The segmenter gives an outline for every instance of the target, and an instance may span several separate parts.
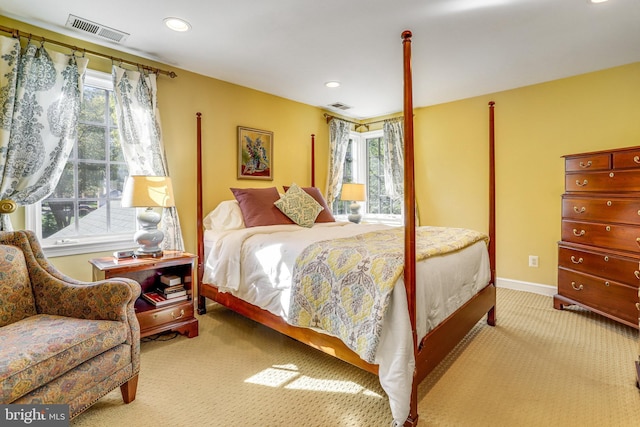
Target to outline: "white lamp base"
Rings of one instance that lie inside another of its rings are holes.
[[[134,241],[140,246],[135,252],[136,257],[160,257],[164,254],[160,246],[160,245],[164,238],[164,233],[156,227],[161,220],[161,216],[151,208],[148,208],[143,211],[140,211],[137,216],[137,220],[141,228],[134,234]]]
[[[353,202],[350,206],[351,213],[352,214],[348,215],[348,220],[356,224],[360,223],[361,221],[362,216],[359,212],[360,208],[360,206],[357,202]]]

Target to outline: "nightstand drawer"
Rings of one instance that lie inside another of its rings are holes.
[[[138,319],[141,331],[154,328],[166,324],[189,319],[194,317],[194,309],[192,301],[189,300],[152,310],[145,311],[137,314]]]
[[[89,260],[93,267],[93,276],[95,281],[117,277],[124,277],[135,280],[140,284],[142,294],[156,292],[162,283],[162,279],[171,276],[182,284],[188,295],[192,295],[193,279],[195,275],[195,267],[197,256],[181,251],[164,251],[162,257],[156,258],[136,258],[124,260],[115,260],[111,257],[96,258]],[[141,338],[167,331],[179,332],[191,338],[198,336],[198,320],[194,316],[194,301],[190,299],[158,306],[150,302],[146,298],[140,297],[135,303],[135,310],[141,329],[140,334]]]

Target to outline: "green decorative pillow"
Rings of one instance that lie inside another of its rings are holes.
[[[279,200],[273,203],[277,208],[298,225],[309,228],[312,227],[320,212],[324,209],[315,199],[294,183]]]

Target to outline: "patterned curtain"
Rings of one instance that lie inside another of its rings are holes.
[[[350,123],[346,121],[334,118],[329,122],[330,142],[330,154],[328,170],[328,178],[326,196],[327,205],[331,206],[334,200],[336,199],[340,189],[343,178],[343,170],[346,153],[348,146],[350,130]]]
[[[169,176],[163,145],[159,111],[157,104],[157,97],[156,74],[147,74],[122,68],[114,65],[112,71],[119,134],[125,158],[131,175]],[[166,250],[185,250],[177,211],[176,207],[163,208],[162,221],[162,227],[165,237],[162,243],[162,248]]]
[[[383,127],[383,146],[384,168],[384,175],[385,189],[388,196],[395,197],[402,196],[404,192],[404,160],[403,156],[404,148],[404,135],[403,122],[401,118],[397,119],[384,120]]]
[[[0,199],[11,199],[20,205],[31,204],[48,197],[57,185],[75,141],[81,104],[82,84],[88,59],[46,51],[43,43],[36,45],[29,42],[23,52],[18,39],[0,36]],[[0,230],[12,230],[9,215],[1,215]]]

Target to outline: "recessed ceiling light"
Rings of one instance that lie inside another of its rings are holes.
[[[172,30],[180,32],[185,32],[191,30],[191,25],[186,21],[182,19],[173,17],[169,17],[164,19],[165,25]]]
[[[590,2],[590,3],[594,4],[603,3],[609,0],[589,0]]]
[[[341,85],[340,82],[336,81],[329,81],[325,83],[325,86],[329,88],[336,88],[340,86]]]

